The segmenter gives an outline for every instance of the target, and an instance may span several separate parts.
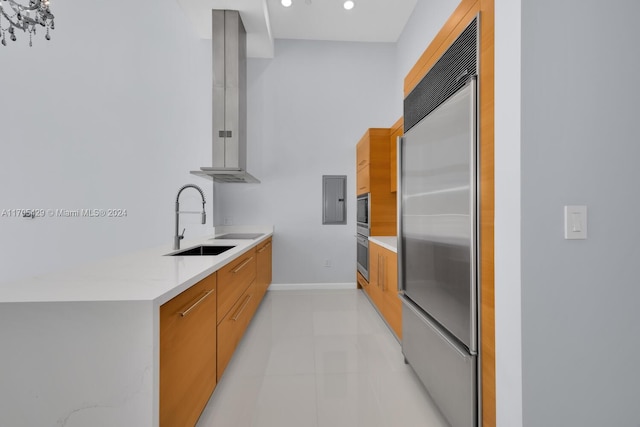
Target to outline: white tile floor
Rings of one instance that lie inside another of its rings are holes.
[[[328,291],[272,291],[268,292],[202,415],[196,427],[444,427],[448,425],[436,408],[411,369],[405,364],[399,344],[362,292],[358,290]]]

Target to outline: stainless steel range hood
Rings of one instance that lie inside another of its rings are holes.
[[[211,166],[201,167],[199,171],[191,171],[192,174],[209,178],[217,182],[234,183],[257,183],[261,182],[246,171],[246,147],[247,143],[246,126],[246,32],[238,11],[228,10],[212,10],[213,89],[213,145]]]

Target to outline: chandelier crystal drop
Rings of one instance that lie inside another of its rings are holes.
[[[16,30],[21,30],[29,34],[29,46],[32,46],[32,37],[36,32],[37,25],[46,28],[45,37],[46,40],[50,40],[50,30],[54,30],[54,15],[50,12],[49,0],[0,0],[0,42],[3,46],[7,46],[7,33],[10,41],[17,41]]]

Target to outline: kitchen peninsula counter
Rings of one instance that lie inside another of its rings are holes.
[[[273,234],[273,227],[252,227],[250,231],[265,234],[253,240],[240,239],[236,240],[216,239],[212,236],[202,238],[183,240],[181,244],[181,251],[198,245],[229,246],[236,247],[216,256],[164,256],[178,251],[172,250],[170,244],[91,263],[64,271],[34,277],[0,285],[0,303],[13,302],[127,301],[152,301],[160,305],[225,265],[259,243],[265,240]],[[221,235],[230,232],[225,230],[216,234]]]
[[[265,234],[253,240],[211,240],[213,236],[182,241],[181,248],[186,249],[200,244],[236,247],[216,256],[164,256],[174,252],[170,244],[89,264],[65,271],[26,279],[0,286],[0,426],[86,426],[90,425],[158,427],[159,397],[159,306],[224,266],[273,235],[273,227],[227,227],[215,230],[217,235],[240,232],[256,232]]]

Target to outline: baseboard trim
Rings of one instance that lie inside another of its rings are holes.
[[[270,291],[290,290],[347,290],[356,289],[357,287],[355,282],[351,282],[349,283],[311,283],[289,284],[272,284],[268,287]]]

